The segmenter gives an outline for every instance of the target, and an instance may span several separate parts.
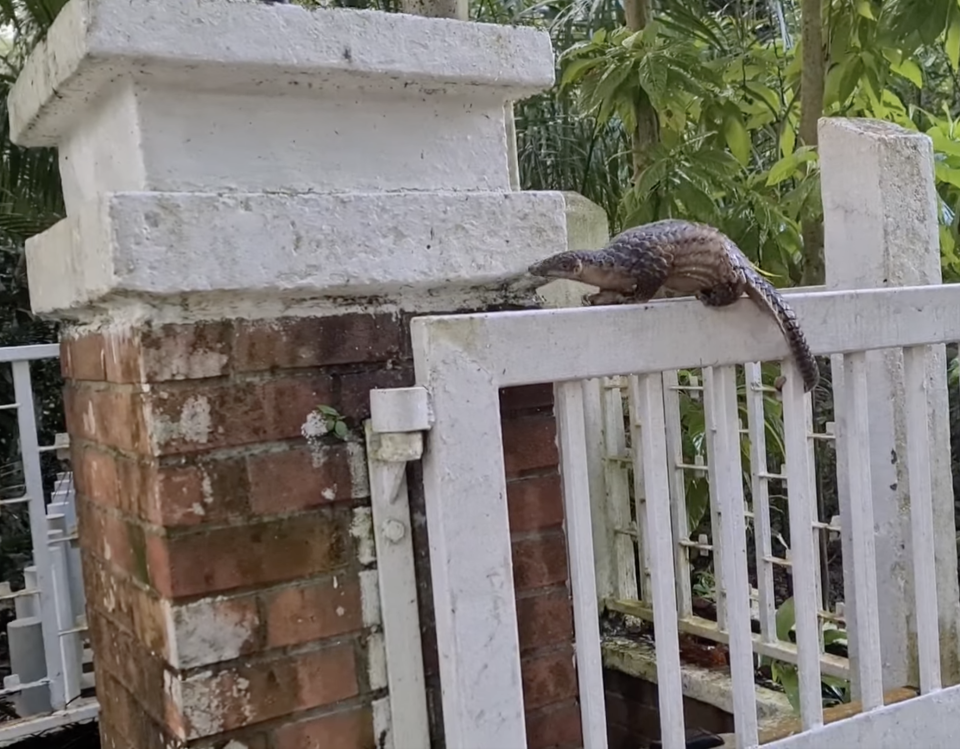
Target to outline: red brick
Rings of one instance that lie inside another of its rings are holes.
[[[147,536],[147,554],[150,582],[162,595],[173,598],[228,591],[238,588],[291,581],[332,571],[347,563],[349,550],[348,515],[317,511],[310,514],[256,524],[218,528],[165,538],[153,535]]]
[[[240,520],[250,515],[250,489],[243,456],[195,461],[187,459],[160,465],[152,464],[147,474],[146,485],[142,491],[143,505],[141,512],[151,523],[172,528],[197,525],[203,523],[222,523]]]
[[[110,331],[104,335],[103,343],[106,366],[105,376],[108,381],[116,383],[157,383],[177,380],[219,377],[229,373],[232,336],[232,324],[229,320],[186,324],[169,324]]]
[[[105,380],[105,363],[102,337],[98,334],[87,334],[74,337],[64,337],[61,341],[60,350],[61,372],[64,379],[100,381]]]
[[[547,705],[574,698],[577,693],[577,682],[572,649],[565,648],[560,651],[525,657],[521,662],[522,681],[525,708],[529,711]]]
[[[513,533],[529,532],[562,526],[564,518],[561,483],[559,474],[554,474],[512,480],[507,483],[507,494],[510,528]]]
[[[99,680],[101,673],[108,672],[131,693],[135,695],[140,706],[155,720],[167,726],[167,706],[165,692],[164,666],[162,660],[154,655],[141,645],[131,633],[113,624],[94,608],[88,608],[88,622],[92,648],[96,655],[96,669]]]
[[[504,419],[502,424],[503,436],[504,459],[507,478],[513,478],[556,466],[559,456],[555,440],[556,432],[555,420],[552,415],[536,415],[524,417],[513,417]]]
[[[141,381],[147,382],[218,377],[229,374],[233,336],[233,323],[229,321],[216,321],[187,324],[170,324],[145,329],[140,336]]]
[[[243,663],[212,675],[207,669],[185,679],[181,685],[184,708],[184,725],[187,735],[200,736],[208,733],[200,729],[213,723],[223,732],[241,728],[297,712],[323,706],[356,696],[359,692],[353,642],[320,650]]]
[[[89,444],[74,445],[73,454],[76,486],[80,494],[96,504],[113,509],[133,518],[139,518],[156,525],[171,527],[189,526],[201,523],[224,523],[250,516],[249,491],[245,458],[196,459],[180,457],[160,463],[154,459],[134,458],[105,452]]]
[[[115,508],[127,514],[136,514],[130,510],[136,506],[137,494],[132,495],[125,491],[120,491],[120,481],[114,456],[83,443],[73,443],[71,451],[71,462],[74,469],[74,483],[76,491],[82,496],[99,505]]]
[[[527,740],[528,749],[572,749],[582,746],[581,714],[579,706],[574,700],[527,712],[526,718]]]
[[[512,545],[512,554],[515,586],[517,590],[527,590],[562,583],[567,579],[567,563],[565,538],[562,532],[551,532],[538,536],[515,541]]]
[[[64,390],[64,404],[66,425],[72,439],[86,440],[129,452],[147,453],[149,446],[141,394],[122,387],[101,387],[82,385],[67,385]]]
[[[138,642],[153,653],[167,654],[167,615],[160,601],[155,594],[137,585],[130,579],[115,573],[110,566],[94,555],[83,554],[82,565],[87,604],[91,608],[96,609],[110,621],[135,635]]]
[[[297,644],[359,630],[363,627],[361,598],[358,578],[340,575],[335,578],[284,589],[264,595],[267,624],[267,646],[271,648]]]
[[[334,501],[354,498],[359,495],[355,489],[351,468],[351,448],[343,443],[322,446],[318,452],[315,461],[313,451],[303,448],[277,452],[269,452],[250,456],[247,461],[251,498],[251,510],[258,514],[273,514],[306,509]]]
[[[166,729],[151,718],[142,708],[135,697],[118,681],[106,672],[102,671],[97,673],[97,697],[100,707],[99,719],[101,733],[106,739],[103,746],[121,749],[168,749],[173,743],[172,738]]]
[[[377,749],[373,726],[372,712],[367,706],[347,711],[318,717],[280,727],[276,732],[274,740],[274,749]]]
[[[573,641],[573,619],[571,602],[566,588],[558,588],[517,597],[518,631],[521,651],[525,651]]]
[[[400,356],[403,345],[403,333],[399,316],[391,314],[362,314],[358,313],[318,318],[290,318],[273,321],[240,321],[237,325],[235,347],[236,371],[245,372],[302,367],[319,367],[344,364],[386,361]]]
[[[389,369],[383,369],[358,373],[342,375],[338,377],[340,384],[340,411],[357,423],[370,417],[369,391],[373,389],[384,389],[410,386],[414,383],[412,365],[404,365]]]
[[[552,383],[544,383],[504,388],[500,390],[500,401],[501,413],[510,414],[519,411],[528,411],[544,409],[552,409],[554,400]]]
[[[278,378],[264,381],[198,385],[190,388],[159,387],[152,389],[145,399],[151,412],[150,425],[153,454],[166,455],[301,437],[302,427],[308,416],[318,405],[330,402],[333,398],[333,381],[328,375]]]
[[[77,503],[80,545],[82,549],[141,581],[146,582],[146,544],[144,529],[133,521],[124,518],[87,500],[80,498]]]

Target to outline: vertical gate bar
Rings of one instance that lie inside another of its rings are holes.
[[[15,361],[11,364],[14,383],[21,451],[27,493],[29,497],[29,517],[34,563],[37,569],[38,598],[41,621],[51,705],[54,710],[59,710],[66,705],[64,686],[63,661],[59,633],[51,557],[49,552],[45,503],[29,361]]]
[[[382,461],[378,455],[381,436],[372,432],[371,425],[368,420],[365,424],[365,432],[380,605],[380,616],[386,656],[392,740],[395,747],[429,745],[429,721],[427,708],[413,542],[405,461]]]
[[[630,525],[628,473],[618,459],[624,456],[626,452],[621,393],[619,387],[619,377],[604,378],[602,383],[603,399],[605,461],[609,518],[614,531],[614,540],[616,575],[616,594],[619,599],[638,600],[638,589],[633,539],[621,531]]]
[[[438,339],[416,319],[411,326],[417,382],[429,390],[435,420],[427,435],[422,464],[442,697],[445,745],[459,749],[522,748],[527,746],[510,533],[508,516],[499,391],[491,376],[453,344]]]
[[[682,434],[680,419],[679,380],[677,370],[671,370],[661,373],[665,429],[671,500],[672,524],[677,583],[677,609],[679,617],[684,618],[692,615],[692,600],[691,567],[687,548],[681,545],[681,541],[687,540],[690,534],[686,502],[686,479],[684,469],[678,466],[683,463]]]
[[[782,392],[787,470],[791,554],[797,641],[801,722],[804,731],[823,725],[821,690],[819,619],[820,602],[817,593],[813,520],[814,494],[810,479],[807,418],[806,413],[810,408],[809,395],[804,393],[802,379],[792,360],[785,360],[782,364],[782,371],[786,379]]]
[[[916,601],[916,618],[920,687],[923,694],[941,689],[939,610],[936,581],[932,477],[926,364],[928,347],[906,347],[904,351],[904,377],[910,508],[913,554],[913,573]]]
[[[674,576],[674,552],[683,553],[673,542],[670,530],[671,514],[664,415],[663,384],[659,374],[648,374],[631,380],[631,400],[637,411],[636,415],[643,424],[640,443],[632,445],[636,455],[642,458],[648,495],[647,514],[644,529],[649,556],[651,582],[649,598],[652,603],[656,644],[657,674],[662,744],[665,749],[683,749],[686,745],[685,738],[676,599],[676,582]]]
[[[747,556],[741,452],[735,366],[714,367],[710,374],[705,406],[710,414],[710,438],[714,444],[711,462],[711,492],[717,495],[718,513],[722,519],[719,534],[715,531],[716,544],[723,547],[723,563],[720,569],[727,595],[727,611],[735,725],[738,747],[753,747],[758,745],[758,726]]]
[[[578,677],[584,749],[607,749],[607,735],[599,628],[599,617],[594,572],[593,536],[590,507],[590,489],[582,386],[580,381],[568,381],[555,385],[555,403],[561,462],[561,478],[574,615],[576,663]]]
[[[627,399],[629,424],[631,436],[631,448],[634,483],[634,507],[637,531],[636,535],[638,574],[640,589],[640,600],[650,601],[650,548],[645,539],[644,529],[647,521],[647,495],[642,451],[638,449],[643,437],[644,426],[636,410],[638,377],[632,374],[628,379]]]
[[[861,701],[865,711],[883,706],[882,663],[876,561],[874,537],[875,531],[871,493],[872,475],[869,447],[870,432],[866,354],[860,352],[846,355],[844,359],[845,406],[846,412],[844,435],[846,459],[843,469],[847,475],[850,525],[852,545],[843,549],[845,556],[850,555],[852,559],[853,585],[858,615],[857,628],[852,634],[857,640],[859,658],[857,665],[861,691]]]
[[[812,398],[811,393],[811,399],[805,403],[803,414],[806,434],[808,435],[807,444],[807,458],[808,484],[811,488],[812,494],[812,503],[811,508],[812,522],[823,520],[819,515],[819,493],[816,471],[815,449]],[[819,612],[825,608],[824,603],[823,586],[828,582],[822,579],[822,572],[824,568],[821,559],[821,532],[818,528],[814,528],[814,543],[813,547],[815,571],[814,579],[816,587],[818,620],[818,644],[820,651],[824,653],[823,629],[820,625],[822,621],[819,617]]]
[[[54,598],[56,606],[56,626],[63,666],[63,679],[64,699],[67,704],[81,695],[82,660],[82,646],[79,632],[69,632],[77,626],[73,612],[67,567],[66,544],[60,541],[65,535],[65,524],[58,523],[62,528],[50,529],[48,546],[51,562]],[[62,521],[63,515],[53,519],[54,522]]]
[[[835,458],[837,466],[846,466],[848,462],[847,451],[848,441],[845,437],[847,420],[846,411],[837,395],[845,392],[846,368],[844,354],[835,354],[830,356],[831,366],[831,376],[835,405]],[[842,564],[844,599],[844,619],[847,632],[856,632],[858,628],[856,610],[856,592],[854,586],[854,564],[853,555],[844,553],[842,557]],[[838,475],[837,490],[840,518],[840,536],[842,549],[852,548],[852,541],[850,509],[851,505],[848,482]],[[860,700],[860,693],[858,638],[848,637],[847,645],[848,659],[850,664],[849,675],[851,700]]]
[[[615,542],[612,528],[609,519],[607,490],[604,463],[602,391],[600,378],[591,378],[583,382],[583,389],[587,456],[589,472],[590,502],[592,519],[595,574],[598,602],[614,596],[616,575],[614,552]]]
[[[715,437],[724,426],[716,421],[716,415],[710,405],[716,401],[713,391],[715,370],[710,367],[704,367],[703,373],[704,415],[705,419],[708,469],[708,490],[711,519],[711,530],[716,587],[716,596],[717,623],[720,631],[727,631],[727,615],[726,584],[722,573],[724,551],[722,547],[723,524],[725,520],[719,505],[717,473],[720,459],[716,452],[717,441]]]
[[[776,641],[776,610],[773,571],[773,564],[769,561],[773,554],[768,482],[764,475],[767,471],[767,458],[764,397],[762,387],[762,369],[760,363],[751,362],[744,365],[751,469],[751,492],[753,504],[759,619],[762,641],[769,643]]]

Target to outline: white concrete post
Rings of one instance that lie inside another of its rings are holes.
[[[820,120],[819,135],[825,229],[826,283],[831,290],[933,284],[942,283],[932,145],[929,136],[886,123],[859,119],[827,118]],[[884,690],[917,682],[917,663],[909,506],[901,352],[879,351],[867,354],[873,490]],[[942,677],[945,685],[960,683],[958,644],[960,621],[953,492],[951,479],[948,410],[944,345],[930,346],[927,361],[931,455],[934,462],[933,490],[936,534],[937,583],[941,639]],[[842,367],[834,362],[834,402],[843,403]],[[851,623],[855,618],[854,596],[848,587],[845,597],[845,612]],[[841,515],[845,547],[850,529],[849,512]],[[870,324],[861,320],[836,320],[837,326]],[[846,556],[844,574],[847,585],[853,584]],[[846,503],[841,482],[841,506]]]
[[[518,192],[511,173],[505,105],[551,86],[555,61],[546,31],[417,16],[218,0],[71,0],[25,67],[9,98],[12,140],[24,146],[58,146],[67,218],[27,244],[31,300],[37,313],[93,323],[101,330],[226,318],[339,315],[347,311],[444,311],[534,301],[531,284],[510,285],[532,262],[568,246],[568,222],[574,213],[582,236],[596,236],[583,228],[583,201],[556,192]],[[445,718],[456,720],[447,690],[459,680],[451,610],[436,609]],[[164,638],[174,654],[187,651],[192,637],[172,615]],[[177,656],[167,662],[173,683],[167,699],[188,700],[177,681],[186,672]],[[492,693],[468,709],[493,716],[500,695]],[[490,663],[500,682],[520,681],[511,664]],[[204,642],[211,663],[233,642]],[[208,738],[217,728],[193,724],[186,739]],[[509,547],[506,511],[494,524]],[[600,234],[605,234],[604,212],[593,206]],[[175,704],[181,714],[204,706]],[[431,570],[435,578],[446,574],[439,562]],[[513,594],[509,575],[500,594]],[[435,520],[437,509],[428,505],[428,521]]]
[[[430,17],[453,18],[460,20],[467,20],[469,15],[469,5],[468,0],[402,0],[401,5],[402,12]]]

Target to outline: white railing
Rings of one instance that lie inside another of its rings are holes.
[[[59,473],[48,501],[45,495],[41,471],[41,454],[66,449],[66,442],[58,439],[54,445],[39,445],[30,363],[58,357],[60,348],[56,344],[0,348],[0,366],[9,366],[14,388],[14,402],[0,404],[0,409],[16,411],[23,480],[21,495],[0,499],[0,513],[26,510],[32,548],[32,561],[22,569],[23,585],[15,590],[9,581],[0,581],[0,602],[13,602],[16,617],[7,626],[11,673],[5,676],[0,697],[9,697],[20,720],[0,724],[0,746],[70,723],[93,719],[97,713],[96,700],[83,698],[84,693],[93,688],[93,674],[85,672],[93,657],[85,642],[85,602],[76,532],[77,520],[72,472]]]
[[[960,287],[936,286],[801,293],[790,296],[816,356],[832,355],[834,379],[844,383],[835,439],[840,456],[841,503],[846,503],[850,519],[843,541],[844,556],[856,579],[857,615],[848,635],[855,645],[862,714],[824,727],[821,687],[824,659],[820,644],[821,602],[814,535],[823,529],[815,517],[815,480],[811,458],[810,402],[777,328],[746,300],[723,310],[707,310],[696,301],[670,300],[642,306],[530,311],[417,318],[411,323],[417,380],[432,419],[424,451],[423,468],[447,744],[465,749],[526,745],[498,399],[499,388],[555,381],[571,583],[576,625],[576,652],[585,748],[603,749],[606,739],[593,555],[593,530],[584,510],[591,506],[589,450],[583,424],[596,420],[585,411],[584,382],[631,373],[632,409],[642,427],[632,442],[642,483],[639,531],[645,550],[642,556],[655,632],[661,732],[666,749],[684,747],[676,567],[671,522],[671,472],[675,473],[664,401],[672,385],[671,372],[693,367],[704,369],[707,461],[714,497],[714,539],[723,552],[718,569],[723,599],[724,635],[729,644],[737,746],[759,745],[747,555],[735,367],[745,362],[781,362],[784,446],[789,505],[801,734],[769,745],[778,747],[813,747],[841,736],[859,746],[947,746],[960,728],[960,687],[940,688],[940,629],[933,536],[932,460],[929,438],[927,380],[944,343],[960,339]],[[867,352],[892,349],[903,352],[906,432],[913,548],[908,563],[915,581],[914,617],[920,634],[920,697],[882,708],[880,617],[870,491],[877,458],[864,454],[872,436],[866,389]],[[405,426],[406,404],[385,397],[373,419],[399,432],[423,429],[424,415]],[[787,647],[770,642],[781,658]]]
[[[730,510],[722,505],[720,472],[725,468],[717,456],[729,453],[736,466],[746,457],[745,483],[749,488],[750,502],[741,511],[754,546],[754,569],[750,583],[752,616],[761,630],[752,636],[754,654],[797,665],[797,646],[778,637],[776,624],[777,604],[774,570],[779,567],[788,578],[794,574],[788,533],[772,530],[770,484],[776,484],[782,501],[791,499],[789,473],[782,450],[767,450],[768,430],[783,444],[783,418],[769,414],[768,404],[780,405],[780,394],[772,384],[774,373],[768,367],[765,385],[760,361],[734,368],[734,393],[726,423],[717,414],[717,381],[712,370],[664,371],[659,385],[664,406],[664,432],[667,445],[667,472],[672,522],[668,529],[673,541],[670,552],[676,571],[678,624],[680,631],[720,643],[728,643],[727,596],[719,571],[724,563],[724,518]],[[647,493],[642,457],[643,421],[639,416],[639,376],[605,377],[586,391],[586,407],[598,409],[602,431],[589,435],[601,445],[600,467],[591,469],[603,477],[605,497],[604,515],[596,520],[607,529],[596,553],[610,558],[608,578],[598,580],[598,593],[607,609],[653,622],[649,564],[652,551],[641,542],[647,535]],[[815,513],[811,522],[817,542],[813,549],[820,627],[844,628],[843,600],[825,604],[821,540],[831,540],[841,532],[839,514],[819,518]],[[694,612],[697,561],[713,561],[712,567],[701,565],[705,578],[717,581],[714,590],[703,591],[705,601],[714,603],[714,615],[709,618]],[[835,438],[833,421],[827,421],[825,431],[815,432],[810,408],[804,410],[808,460],[813,461],[816,440],[832,447]],[[824,674],[842,679],[849,678],[849,659],[826,651],[822,636],[820,666]],[[690,476],[702,480],[692,514],[698,527],[691,528],[687,491]],[[781,527],[787,503],[780,501]],[[777,469],[769,470],[778,458]]]

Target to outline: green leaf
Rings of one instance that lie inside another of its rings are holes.
[[[956,72],[960,63],[960,8],[954,1],[950,7],[945,38],[945,51],[953,71]]]
[[[848,642],[848,636],[846,630],[831,628],[825,628],[823,631],[823,636],[824,646],[839,642]],[[825,674],[822,678],[826,678]]]
[[[772,186],[780,183],[796,174],[800,165],[817,158],[816,152],[809,146],[803,146],[790,154],[782,158],[771,168],[766,181],[766,186]]]
[[[797,667],[782,667],[778,669],[778,681],[783,688],[786,696],[795,712],[800,713],[799,690],[799,677]]]
[[[775,619],[776,623],[776,631],[778,639],[786,642],[790,642],[789,633],[795,623],[795,608],[794,599],[792,596],[784,601],[777,610]]]
[[[863,17],[872,20],[876,20],[872,10],[870,0],[857,0],[856,6],[858,14]]]
[[[960,189],[960,169],[953,168],[941,163],[935,163],[935,175],[937,180],[951,185]]]
[[[848,65],[846,65],[839,81],[837,101],[841,104],[845,103],[853,93],[864,74],[865,70],[865,65],[863,57],[858,55],[850,60]]]
[[[319,405],[315,408],[317,412],[324,416],[332,418],[337,418],[340,416],[339,412],[335,408],[325,405]]]
[[[565,87],[582,80],[592,69],[602,64],[603,60],[599,58],[580,58],[567,63],[564,67],[561,75],[560,86]]]
[[[891,65],[891,71],[905,78],[915,85],[919,89],[923,89],[923,78],[921,69],[919,65],[911,59],[905,59],[898,65]]]
[[[779,143],[780,151],[783,156],[788,156],[794,152],[796,141],[796,132],[791,118],[790,120],[786,120],[783,124],[780,136]]]
[[[346,439],[348,433],[348,429],[346,423],[338,420],[335,425],[333,430],[335,435],[342,440]]]
[[[730,150],[740,163],[746,167],[749,163],[752,145],[749,134],[739,113],[731,108],[725,112],[723,123],[723,134]]]

